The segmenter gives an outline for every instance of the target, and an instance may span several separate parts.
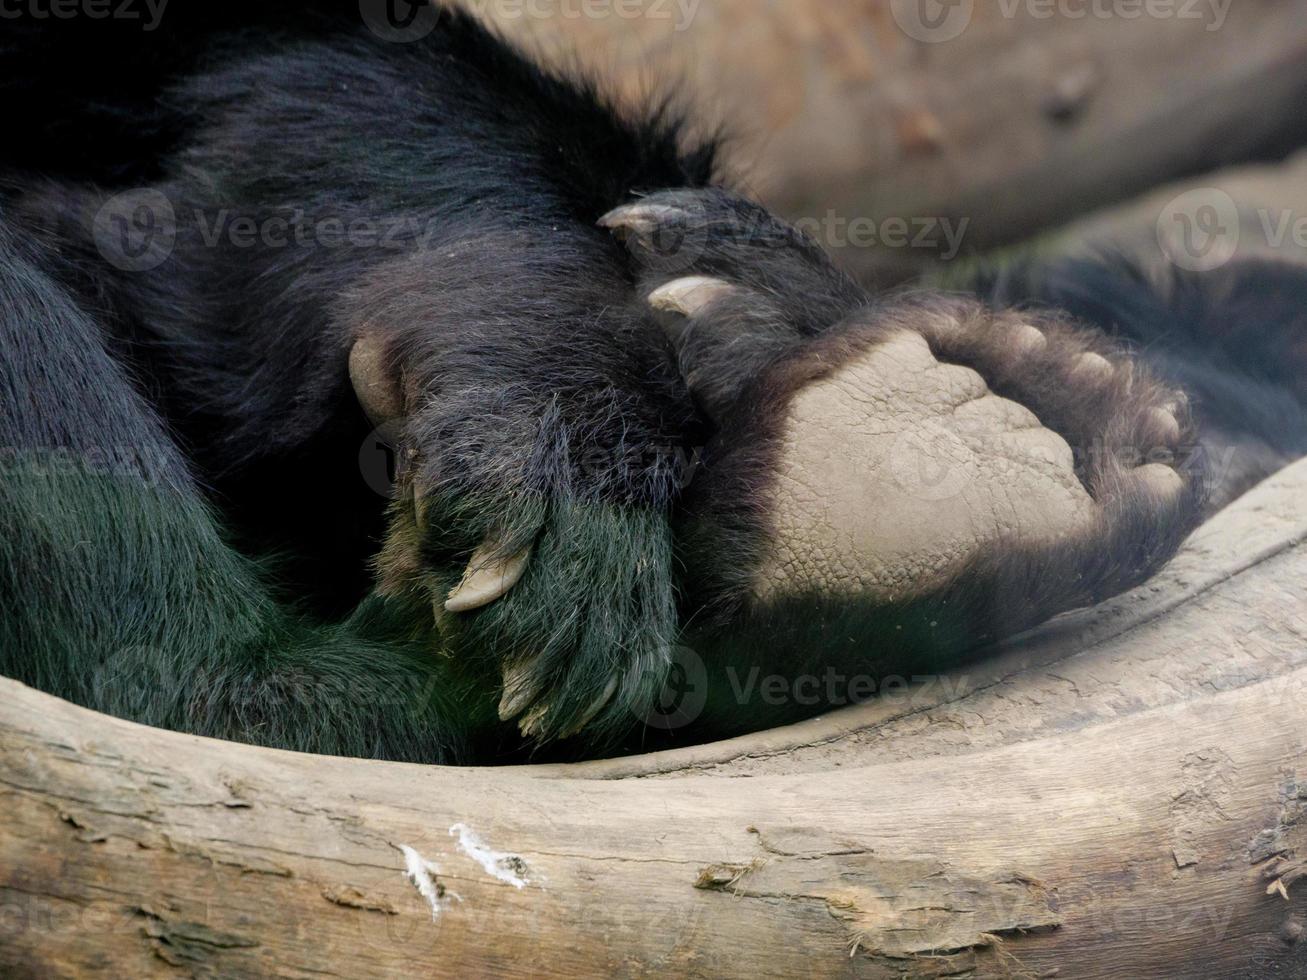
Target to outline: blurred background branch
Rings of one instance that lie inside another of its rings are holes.
[[[639,101],[678,79],[701,117],[731,133],[728,160],[747,188],[791,219],[802,219],[852,270],[886,284],[928,270],[954,255],[940,225],[964,229],[961,255],[1008,244],[1158,184],[1226,165],[1281,157],[1307,138],[1307,14],[1298,0],[998,0],[979,4],[970,0],[607,0],[464,0],[464,4],[546,57],[583,66],[614,84],[622,100]]]

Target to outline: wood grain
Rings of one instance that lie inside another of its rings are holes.
[[[1250,494],[1206,527],[1160,581],[1003,652],[972,678],[916,705],[864,706],[823,720],[679,754],[584,766],[468,770],[310,757],[168,733],[97,715],[4,680],[0,685],[0,972],[11,977],[614,976],[1307,977],[1307,721],[1307,462]]]
[[[461,0],[507,34],[555,63],[583,66],[628,104],[646,103],[651,94],[677,86],[705,129],[724,128],[729,135],[728,160],[748,188],[787,217],[815,222],[811,230],[854,271],[886,282],[937,267],[950,250],[938,222],[962,228],[963,255],[1010,243],[1171,179],[1288,150],[1307,141],[1307,20],[1297,0],[1244,0],[1231,4],[1020,0],[934,5],[971,12],[965,31],[943,43],[917,39],[902,27],[921,0],[531,0]],[[906,241],[888,221],[908,222]]]

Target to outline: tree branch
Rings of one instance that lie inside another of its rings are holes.
[[[1306,967],[1307,733],[1301,716],[1307,685],[1307,462],[1263,486],[1205,527],[1161,580],[1013,646],[964,679],[895,704],[875,703],[803,725],[661,756],[569,767],[463,770],[305,756],[169,733],[98,715],[7,681],[0,682],[0,965],[15,976],[178,976],[756,975],[1058,977],[1293,975]]]

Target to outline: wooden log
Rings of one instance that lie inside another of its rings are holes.
[[[1204,527],[1162,577],[1115,602],[1060,620],[956,677],[925,680],[909,693],[785,729],[657,756],[573,766],[497,769],[439,768],[306,756],[164,732],[95,714],[5,680],[0,688],[0,976],[297,977],[525,976],[1210,977],[1307,976],[1307,721],[1307,461],[1266,483]]]
[[[1275,0],[1239,2],[1060,0],[937,3],[933,0],[796,0],[764,4],[751,0],[462,0],[509,35],[557,62],[579,63],[611,85],[625,101],[639,102],[668,79],[679,79],[699,116],[730,131],[729,159],[751,189],[789,218],[801,220],[855,272],[887,280],[926,271],[951,255],[960,228],[963,254],[1007,244],[1168,180],[1289,149],[1307,140],[1307,23],[1300,4]],[[933,6],[945,15],[937,32],[922,28],[919,16]]]

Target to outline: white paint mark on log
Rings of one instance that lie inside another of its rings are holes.
[[[430,906],[433,922],[441,911],[441,901],[444,895],[444,888],[437,883],[436,877],[439,873],[439,867],[433,862],[429,861],[413,848],[402,843],[399,847],[404,856],[406,865],[406,875]]]
[[[484,842],[473,830],[463,823],[456,823],[449,828],[449,835],[459,837],[458,843],[459,849],[481,865],[486,872],[501,881],[510,884],[519,889],[523,889],[530,880],[526,876],[527,864],[519,855],[496,851],[488,847]]]

